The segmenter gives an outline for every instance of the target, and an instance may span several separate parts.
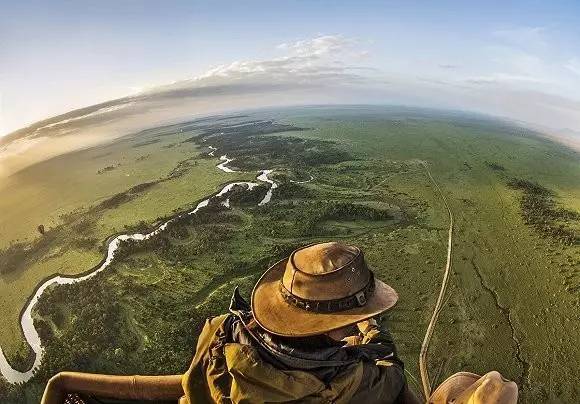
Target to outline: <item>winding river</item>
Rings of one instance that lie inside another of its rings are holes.
[[[24,373],[12,368],[0,347],[0,372],[5,379],[12,384],[25,382],[31,378],[41,363],[44,350],[38,333],[34,326],[32,310],[46,289],[55,284],[60,285],[71,284],[84,281],[91,278],[108,267],[113,261],[115,253],[123,241],[132,240],[139,241],[148,239],[157,235],[166,229],[169,224],[182,217],[195,214],[200,209],[206,206],[213,197],[226,195],[235,185],[245,185],[250,190],[259,184],[254,182],[234,182],[226,185],[218,192],[199,202],[193,210],[178,215],[165,222],[148,234],[122,234],[109,238],[108,243],[107,254],[104,260],[87,274],[80,276],[54,276],[44,281],[36,290],[21,315],[21,325],[25,339],[35,354],[35,359],[31,368]],[[272,170],[262,170],[256,179],[262,182],[269,183],[270,186],[267,193],[258,205],[261,206],[268,203],[271,199],[273,190],[277,187],[276,183],[268,177]],[[236,171],[226,166],[233,160],[225,155],[220,156],[221,163],[215,167],[225,172],[231,173]],[[210,156],[216,151],[216,147],[210,146]],[[229,198],[221,203],[229,208]]]

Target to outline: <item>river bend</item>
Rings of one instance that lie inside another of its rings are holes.
[[[200,209],[208,205],[211,198],[226,195],[235,185],[246,185],[249,191],[259,184],[255,182],[234,182],[226,185],[217,193],[210,196],[198,203],[194,209],[188,212],[182,213],[168,220],[149,233],[145,234],[138,233],[132,234],[123,234],[112,237],[108,240],[107,254],[102,262],[88,273],[80,276],[54,276],[44,281],[36,290],[33,296],[29,299],[25,308],[21,315],[21,325],[25,339],[35,354],[35,359],[31,368],[24,372],[14,369],[8,362],[0,346],[0,372],[5,379],[12,384],[25,382],[33,376],[35,370],[40,366],[44,351],[39,335],[34,326],[32,311],[39,299],[46,289],[55,284],[60,285],[71,284],[88,280],[107,268],[113,261],[115,253],[123,241],[131,240],[140,241],[148,239],[157,235],[166,229],[169,224],[182,217],[195,214]],[[256,179],[262,182],[269,183],[270,187],[263,199],[259,202],[259,206],[266,204],[271,200],[273,190],[277,187],[276,183],[268,177],[272,170],[262,170]],[[225,172],[231,173],[236,171],[226,166],[233,160],[225,155],[221,155],[219,164],[215,167]],[[209,155],[213,156],[216,148],[211,145]],[[226,199],[222,204],[229,208],[229,199]]]

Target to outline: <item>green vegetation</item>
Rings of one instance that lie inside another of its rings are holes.
[[[580,225],[580,213],[564,208],[557,208],[553,192],[538,184],[525,180],[517,179],[513,179],[508,182],[508,186],[512,188],[522,190],[523,194],[520,200],[520,204],[525,223],[533,226],[537,231],[562,243],[571,246],[580,244],[580,234],[577,234],[574,228],[570,228],[569,223]]]
[[[229,164],[250,171],[246,174],[224,175],[213,167],[217,160],[199,156],[182,165],[183,175],[168,179],[173,169],[192,156],[183,155],[160,175],[109,193],[68,221],[71,234],[103,233],[122,224],[141,229],[180,206],[192,206],[211,186],[188,198],[182,187],[197,187],[200,173],[223,181],[254,177],[256,169],[274,169],[273,178],[280,183],[268,205],[256,206],[267,190],[263,184],[249,192],[238,188],[193,215],[177,220],[159,236],[141,243],[125,243],[112,266],[87,282],[49,289],[43,296],[34,313],[46,350],[45,360],[35,377],[20,387],[0,387],[6,397],[14,401],[37,398],[48,376],[62,369],[120,373],[168,373],[184,371],[191,359],[197,334],[205,317],[223,312],[235,285],[240,285],[246,296],[263,270],[297,246],[316,241],[338,239],[361,246],[376,275],[393,286],[400,293],[400,302],[383,319],[394,335],[412,387],[419,391],[417,363],[420,345],[439,289],[446,254],[447,212],[418,160],[426,161],[452,207],[456,222],[452,277],[447,298],[429,352],[430,375],[435,385],[459,369],[483,373],[495,368],[520,384],[522,402],[574,401],[578,394],[580,357],[577,351],[580,301],[580,251],[577,241],[580,200],[580,158],[575,152],[521,128],[483,118],[402,108],[368,107],[309,108],[255,112],[246,116],[210,118],[144,131],[134,143],[146,142],[146,136],[158,136],[163,141],[138,148],[151,155],[138,164],[157,161],[161,145],[178,144],[166,150],[198,150],[209,144],[236,160]],[[14,247],[2,257],[18,262],[29,252]],[[65,236],[49,226],[45,234],[58,240]],[[103,202],[114,198],[105,215],[99,214]],[[124,165],[97,176],[119,175]],[[142,191],[134,186],[153,182]],[[229,209],[220,204],[227,198],[231,201]],[[155,210],[154,219],[143,213]]]
[[[22,337],[19,316],[24,305],[38,284],[54,274],[72,275],[84,272],[98,264],[104,255],[104,243],[109,236],[121,232],[149,229],[179,211],[193,208],[197,201],[214,192],[226,181],[254,179],[254,173],[226,173],[215,169],[216,160],[206,158],[205,151],[190,143],[180,143],[180,147],[159,151],[158,146],[171,143],[167,140],[137,149],[131,147],[141,139],[135,134],[107,145],[69,154],[32,166],[0,183],[0,192],[6,197],[0,198],[0,211],[9,213],[0,216],[0,301],[4,323],[0,330],[0,345],[11,363],[21,363],[24,369],[31,363],[29,349]],[[184,140],[191,136],[192,132],[174,133],[173,140]],[[98,169],[113,163],[117,169],[97,174]],[[155,138],[164,133],[160,130],[142,135]],[[38,224],[43,224],[45,231],[42,235],[37,231]],[[142,155],[150,155],[147,159],[136,161]]]

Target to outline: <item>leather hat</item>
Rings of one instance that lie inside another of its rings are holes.
[[[280,336],[299,337],[320,334],[359,322],[377,315],[393,307],[399,298],[394,289],[380,280],[376,279],[366,264],[362,251],[357,247],[334,242],[310,245],[296,250],[288,257],[276,263],[266,271],[257,283],[252,293],[251,305],[254,317],[258,324],[269,332]]]
[[[518,388],[515,382],[505,379],[498,371],[493,371],[481,376],[468,372],[460,372],[453,375],[447,379],[437,388],[428,401],[429,404],[483,404],[487,403],[506,404],[516,404],[518,397]]]

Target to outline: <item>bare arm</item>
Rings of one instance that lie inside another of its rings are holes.
[[[183,389],[181,383],[182,375],[158,376],[118,376],[72,372],[61,372],[50,379],[45,389],[42,399],[41,404],[62,404],[67,393],[83,393],[99,397],[108,398],[142,400],[154,400],[173,399],[178,400],[183,394]]]

